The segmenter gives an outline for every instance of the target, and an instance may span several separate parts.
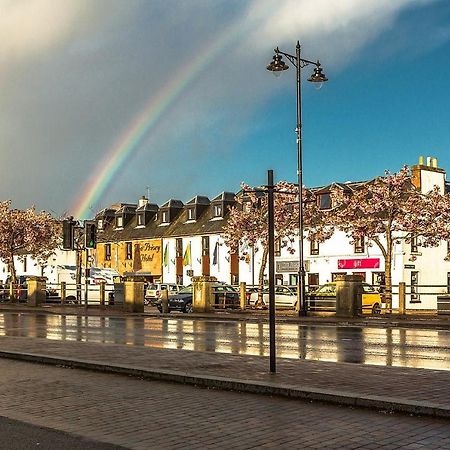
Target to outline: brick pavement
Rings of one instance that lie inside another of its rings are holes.
[[[277,374],[268,373],[269,362],[267,357],[230,355],[231,354],[162,349],[112,344],[101,344],[71,341],[53,341],[48,339],[13,337],[0,337],[0,356],[9,357],[132,375],[146,378],[175,381],[209,387],[302,398],[344,404],[450,418],[450,371],[377,366],[319,361],[277,359]]]
[[[3,359],[0,363],[0,410],[2,415],[14,419],[67,432],[90,439],[135,449],[231,449],[235,450],[267,448],[274,449],[312,448],[349,449],[450,449],[450,429],[448,420],[386,413],[293,400],[285,398],[198,388],[175,383],[166,383],[88,371],[41,365]]]

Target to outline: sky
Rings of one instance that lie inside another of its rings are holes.
[[[272,169],[276,180],[296,181],[296,86],[294,66],[276,78],[266,69],[275,48],[294,55],[296,42],[300,41],[303,59],[319,60],[329,81],[319,90],[306,81],[314,66],[302,68],[303,182],[308,187],[368,179],[417,163],[419,155],[437,157],[439,166],[450,172],[450,1],[441,0],[215,0],[0,0],[0,200],[11,200],[15,208],[35,206],[56,216],[73,215],[78,219],[92,218],[97,211],[119,201],[134,203],[143,195],[160,205],[172,198],[186,202],[198,194],[213,198],[223,191],[238,192],[241,182],[256,186],[266,183],[268,169]]]

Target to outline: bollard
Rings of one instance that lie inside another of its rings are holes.
[[[405,282],[399,282],[399,314],[403,315],[406,314],[406,287]]]
[[[246,309],[247,301],[246,284],[245,282],[241,282],[240,285],[240,306],[241,310],[245,310]]]
[[[66,296],[66,282],[62,281],[60,284],[60,290],[61,304],[64,304]]]
[[[100,284],[99,288],[100,300],[100,306],[105,306],[105,281],[101,281]]]
[[[161,298],[162,304],[161,302],[162,309],[162,313],[166,313],[165,314],[169,312],[168,301],[168,291],[167,289],[163,289],[161,292]]]

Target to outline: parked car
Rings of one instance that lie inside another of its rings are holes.
[[[145,305],[156,305],[157,300],[161,298],[162,292],[164,289],[168,290],[169,296],[172,295],[177,294],[183,286],[178,285],[173,283],[149,283],[145,289],[144,302]]]
[[[297,294],[295,289],[287,286],[281,285],[275,285],[275,306],[278,308],[295,308],[297,303]],[[263,303],[266,307],[269,305],[269,288],[265,287],[263,291]],[[258,289],[257,291],[252,292],[250,296],[249,303],[252,307],[256,304],[258,297]]]
[[[318,310],[335,310],[336,306],[336,282],[330,282],[321,286],[315,291],[309,294],[308,297],[311,309]],[[362,312],[366,314],[380,314],[382,307],[382,299],[379,291],[373,286],[367,283],[362,283]]]
[[[239,293],[233,286],[220,283],[215,283],[213,286],[213,306],[219,308],[236,308],[240,307]],[[183,288],[176,294],[168,296],[168,312],[175,311],[181,311],[185,313],[193,313],[193,285],[188,286]],[[156,305],[159,311],[162,312],[162,299],[160,298],[156,301]]]

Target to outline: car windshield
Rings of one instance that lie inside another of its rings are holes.
[[[188,285],[190,286],[187,286],[183,288],[179,291],[179,294],[185,294],[192,293],[193,288],[192,285]]]
[[[317,289],[315,292],[315,293],[324,294],[335,294],[336,292],[336,286],[333,284],[325,284]]]

